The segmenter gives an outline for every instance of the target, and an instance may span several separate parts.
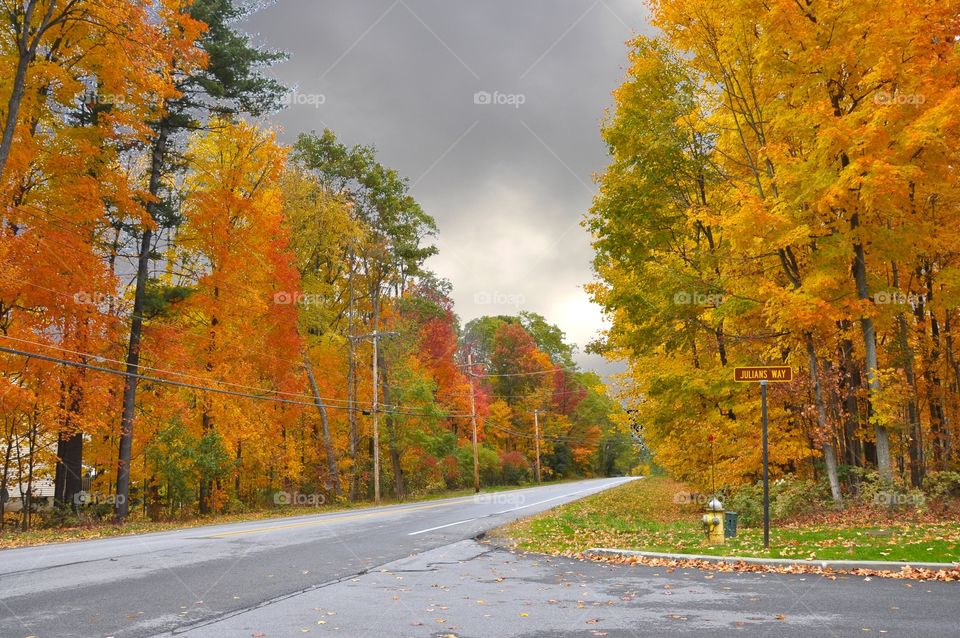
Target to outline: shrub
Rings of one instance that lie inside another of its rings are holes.
[[[447,455],[442,462],[442,476],[445,484],[448,489],[453,489],[459,486],[461,477],[460,464],[456,455]]]
[[[788,477],[775,481],[771,486],[771,519],[784,519],[813,510],[828,507],[829,493],[826,483]]]
[[[828,507],[829,491],[825,484],[791,477],[787,477],[770,482],[770,520],[789,518],[808,511]],[[734,489],[724,501],[724,509],[738,512],[738,523],[745,527],[753,527],[763,524],[763,492],[762,481],[752,485],[744,485]]]
[[[960,496],[960,472],[946,471],[932,472],[925,477],[923,485],[925,493],[932,498],[938,498],[955,497]]]
[[[70,506],[58,502],[52,509],[43,516],[43,526],[49,528],[72,527],[78,525],[80,521],[77,515]]]
[[[724,502],[725,509],[737,512],[739,525],[745,527],[752,527],[762,524],[763,519],[762,500],[762,483],[750,485],[744,485],[734,489]]]
[[[516,451],[503,454],[500,458],[501,473],[504,483],[511,484],[517,484],[530,480],[531,474],[530,463],[522,453]]]
[[[223,507],[223,513],[230,514],[238,514],[250,511],[250,508],[241,500],[236,497],[231,495],[227,499]]]
[[[410,450],[409,454],[404,457],[402,465],[406,481],[406,489],[411,496],[428,494],[435,491],[442,491],[446,487],[440,459],[434,456],[424,449],[419,447],[415,447]]]
[[[498,483],[500,478],[500,460],[495,450],[484,446],[478,446],[478,461],[480,480],[483,485],[492,485]],[[473,449],[471,444],[467,444],[458,448],[457,453],[463,485],[472,485],[474,472],[473,457]]]
[[[913,507],[923,508],[926,503],[926,495],[921,491],[912,487],[909,483],[899,480],[889,483],[882,481],[878,472],[857,467],[853,473],[858,478],[856,498],[863,504],[891,509],[901,509]]]

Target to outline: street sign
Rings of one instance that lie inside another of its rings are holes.
[[[767,384],[771,382],[788,382],[792,380],[792,368],[788,366],[765,366],[761,367],[735,367],[735,382],[759,382],[761,386],[761,431],[762,453],[763,502],[764,524],[764,547],[769,548],[770,523],[769,502],[769,474],[768,439]]]
[[[788,382],[792,380],[792,368],[787,366],[769,366],[767,367],[738,367],[734,369],[735,375],[735,381],[742,382],[758,382],[762,381],[773,382]]]

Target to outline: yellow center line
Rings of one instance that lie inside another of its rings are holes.
[[[381,516],[398,513],[403,513],[428,509],[460,504],[472,500],[473,497],[464,497],[455,501],[407,507],[399,509],[381,510],[326,518],[295,523],[227,532],[208,535],[204,538],[215,539],[278,530],[299,528],[320,525],[328,523],[362,519],[377,516]]]

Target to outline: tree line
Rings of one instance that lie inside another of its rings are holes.
[[[153,518],[232,511],[261,506],[280,490],[317,493],[328,499],[366,500],[373,493],[373,457],[382,455],[385,490],[392,498],[473,484],[472,422],[477,418],[479,471],[485,484],[531,480],[535,451],[533,410],[541,411],[540,447],[546,476],[629,472],[636,457],[624,414],[595,375],[578,369],[562,333],[537,314],[482,318],[462,326],[453,306],[450,284],[426,269],[437,224],[411,195],[406,178],[380,163],[372,146],[347,146],[332,131],[304,132],[289,147],[256,121],[279,108],[287,91],[268,72],[285,54],[259,47],[236,26],[246,13],[232,0],[26,0],[3,11],[0,167],[0,348],[2,491],[24,500],[22,527],[30,525],[32,487],[45,477],[53,481],[58,512],[76,513],[101,494],[118,520],[141,510]],[[379,447],[373,449],[372,418],[380,417]]]
[[[703,486],[712,464],[726,485],[756,481],[760,471],[758,387],[733,382],[735,366],[789,365],[799,372],[791,385],[771,385],[771,460],[775,475],[794,473],[826,477],[836,501],[866,473],[921,486],[928,474],[960,468],[960,360],[957,353],[958,287],[957,125],[960,13],[956,2],[894,1],[879,7],[863,2],[657,0],[649,4],[659,35],[632,40],[628,71],[602,132],[612,158],[585,224],[595,236],[597,282],[590,289],[614,324],[597,349],[629,362],[624,398],[635,409],[657,461],[676,475]]]

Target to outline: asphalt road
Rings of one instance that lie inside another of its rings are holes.
[[[380,508],[357,509],[320,515],[211,526],[184,530],[0,551],[0,638],[134,638],[161,635],[267,605],[299,593],[326,588],[336,581],[352,578],[392,562],[468,539],[497,526],[622,483],[629,479],[600,479]]]
[[[525,638],[656,638],[680,636],[775,638],[844,638],[870,636],[889,638],[944,638],[960,636],[960,618],[957,611],[960,583],[926,582],[844,576],[832,579],[811,575],[732,573],[617,565],[517,553],[466,540],[397,561],[369,573],[192,628],[177,638],[290,638],[296,636],[388,637]]]

